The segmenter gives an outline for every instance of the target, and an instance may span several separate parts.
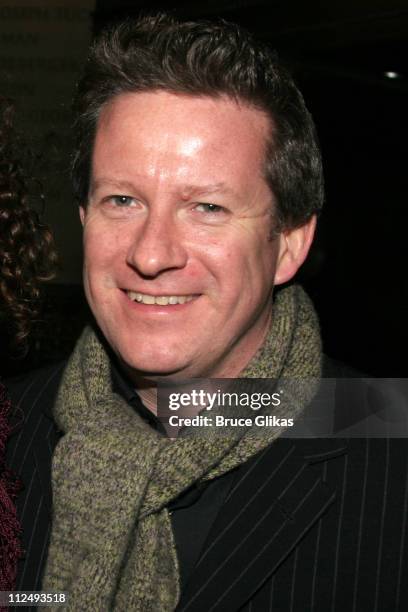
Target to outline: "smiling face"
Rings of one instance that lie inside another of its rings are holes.
[[[109,344],[132,373],[152,376],[211,377],[236,376],[246,365],[264,340],[271,321],[272,290],[275,283],[286,281],[294,272],[289,264],[286,235],[271,239],[273,196],[262,174],[266,138],[270,131],[269,119],[260,111],[237,103],[229,98],[192,97],[164,92],[120,94],[104,108],[99,119],[93,154],[89,202],[80,212],[84,227],[85,266],[84,279],[87,298],[97,321]]]

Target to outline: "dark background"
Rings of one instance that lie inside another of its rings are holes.
[[[95,32],[110,20],[151,11],[156,8],[168,10],[183,18],[223,18],[240,23],[271,44],[292,70],[316,122],[322,147],[327,191],[325,209],[320,221],[317,239],[310,258],[299,276],[315,303],[321,320],[325,352],[369,374],[383,377],[406,376],[408,335],[406,320],[408,305],[408,283],[405,271],[408,263],[407,234],[407,180],[408,2],[346,0],[321,3],[300,1],[274,2],[244,0],[209,0],[201,2],[131,2],[123,0],[97,0],[93,20]],[[80,287],[54,284],[48,287],[43,322],[35,331],[32,349],[24,361],[8,361],[8,371],[18,371],[62,357],[70,351],[88,314]],[[396,73],[396,78],[386,77],[389,71]]]

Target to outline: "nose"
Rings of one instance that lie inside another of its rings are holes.
[[[132,267],[138,271],[141,276],[150,277],[155,277],[167,270],[183,268],[187,262],[187,252],[183,245],[183,241],[177,226],[177,220],[172,218],[171,214],[157,213],[150,212],[136,229],[133,237],[132,242],[127,254],[127,263]]]

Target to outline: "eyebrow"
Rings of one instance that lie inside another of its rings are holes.
[[[209,195],[217,193],[221,193],[226,194],[235,195],[235,192],[224,183],[219,181],[218,183],[203,185],[184,185],[180,190],[182,199],[188,199],[193,196],[204,195]]]
[[[185,184],[178,189],[182,199],[188,199],[193,196],[206,195],[211,195],[217,193],[231,195],[236,195],[234,191],[223,182],[214,183],[201,185]],[[106,186],[112,187],[121,191],[133,191],[137,190],[137,186],[133,182],[125,180],[119,180],[107,178],[100,178],[91,182],[90,189],[90,194],[103,187]]]
[[[90,188],[90,194],[105,186],[108,186],[116,188],[121,191],[128,191],[135,190],[136,186],[130,181],[110,179],[111,178],[102,178],[91,181]]]

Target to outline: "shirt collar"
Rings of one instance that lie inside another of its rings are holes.
[[[140,398],[140,397],[132,383],[122,370],[117,362],[111,359],[111,367],[112,385],[113,391],[117,393],[131,406],[135,409],[141,418],[155,430],[165,435],[167,435],[164,428],[157,416],[152,413],[149,409],[145,407]]]

